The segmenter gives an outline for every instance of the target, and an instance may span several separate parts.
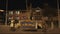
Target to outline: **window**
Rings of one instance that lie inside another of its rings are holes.
[[[16,11],[16,14],[20,14],[20,12],[18,11]]]
[[[9,11],[10,16],[12,13],[13,15],[13,11]]]

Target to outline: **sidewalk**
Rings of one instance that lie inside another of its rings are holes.
[[[1,25],[0,26],[0,33],[45,33],[41,31],[21,31],[20,28],[13,32],[14,31],[11,31],[9,26]],[[60,33],[60,29],[52,29],[54,30],[49,30],[45,32],[47,33]]]

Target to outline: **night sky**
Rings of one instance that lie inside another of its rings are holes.
[[[57,8],[57,1],[55,0],[28,0],[28,2],[27,2],[29,6],[29,3],[32,3],[32,7],[35,8],[38,6],[40,7],[44,7],[43,6],[44,3],[48,3],[49,6],[53,8]],[[26,9],[26,0],[8,0],[8,10],[17,9],[24,9],[22,10]],[[6,9],[6,0],[0,0],[0,9]]]

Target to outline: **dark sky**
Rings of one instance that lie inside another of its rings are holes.
[[[0,9],[5,9],[6,7],[6,1],[4,0],[0,0]]]
[[[28,0],[28,4],[31,3],[32,3],[32,7],[34,8],[38,6],[40,7],[43,6],[44,3],[48,3],[49,6],[53,8],[57,8],[57,1],[55,0]],[[26,9],[26,0],[8,0],[8,8],[9,10],[14,9]],[[6,0],[0,0],[0,9],[6,9]]]

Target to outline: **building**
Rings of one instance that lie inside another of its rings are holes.
[[[5,24],[5,11],[4,10],[0,10],[0,24]]]
[[[26,26],[24,25],[29,26],[27,25],[31,26],[32,24],[31,23],[35,24],[33,25],[37,30],[38,27],[37,26],[43,27],[43,25],[44,23],[46,27],[47,24],[48,28],[53,29],[58,27],[57,21],[57,17],[55,16],[56,17],[51,16],[53,17],[49,16],[50,17],[46,16],[43,16],[43,9],[39,8],[41,7],[33,8],[30,6],[28,6],[27,10],[9,10],[8,13],[8,17],[7,15],[8,19],[8,23],[7,21],[8,24],[13,23],[17,23],[15,24],[19,23],[18,24],[20,23],[21,27]],[[56,18],[56,19],[55,20],[55,18]],[[29,24],[28,25],[28,23],[29,23]]]

